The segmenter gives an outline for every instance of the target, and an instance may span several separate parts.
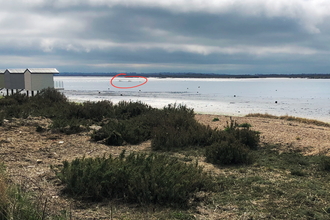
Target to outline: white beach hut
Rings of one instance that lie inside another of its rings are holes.
[[[29,68],[24,71],[25,84],[25,90],[30,91],[39,91],[46,88],[51,87],[49,88],[54,88],[54,82],[53,75],[55,74],[59,74],[59,71],[55,68]]]
[[[4,73],[5,83],[5,88],[8,89],[17,89],[15,90],[21,89],[25,89],[24,76],[25,69],[6,69]]]

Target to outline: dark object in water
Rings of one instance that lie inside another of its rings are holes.
[[[275,103],[278,103],[276,100]]]

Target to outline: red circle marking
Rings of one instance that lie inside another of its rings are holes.
[[[110,81],[110,83],[113,87],[121,89],[128,89],[138,87],[143,85],[147,83],[148,81],[149,80],[145,77],[141,76],[124,76],[127,77],[132,77],[141,78],[145,79],[145,82],[142,83],[135,86],[127,87],[120,87],[113,84],[113,80],[118,76],[122,75],[126,75],[125,73],[122,73],[118,74],[113,77],[112,78]]]

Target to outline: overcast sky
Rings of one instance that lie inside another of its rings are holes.
[[[0,69],[46,67],[56,68],[61,72],[186,72],[235,74],[290,73],[330,73],[330,0],[324,0],[9,0],[0,0]]]

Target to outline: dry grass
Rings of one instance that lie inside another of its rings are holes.
[[[5,205],[8,204],[8,196],[7,191],[8,187],[6,182],[6,178],[4,173],[1,169],[0,172],[0,212],[1,213],[4,211],[3,209],[7,206]],[[0,216],[2,215],[0,214]]]
[[[285,115],[286,116],[277,116],[269,114],[265,113],[267,114],[256,113],[252,113],[245,116],[248,117],[256,117],[263,118],[280,119],[289,121],[293,121],[301,123],[317,125],[318,126],[330,127],[330,124],[322,121],[311,119],[297,117]]]

